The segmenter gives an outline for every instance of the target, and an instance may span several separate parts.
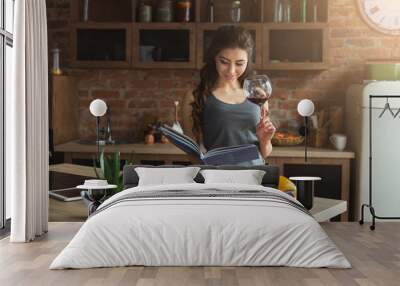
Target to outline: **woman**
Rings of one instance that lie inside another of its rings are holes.
[[[241,165],[251,165],[264,164],[264,158],[268,157],[272,150],[271,139],[274,135],[275,129],[268,116],[268,103],[266,102],[261,109],[256,105],[247,100],[243,88],[243,80],[251,74],[251,61],[253,50],[253,41],[249,32],[241,27],[235,26],[223,26],[217,30],[207,52],[205,64],[200,73],[200,82],[195,90],[187,94],[183,103],[183,118],[187,119],[183,122],[184,132],[193,137],[208,150],[216,148],[244,144],[256,144],[259,148],[260,158],[256,160],[245,162]]]

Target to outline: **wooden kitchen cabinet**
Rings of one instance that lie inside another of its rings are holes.
[[[79,23],[73,25],[71,35],[71,45],[72,55],[71,66],[81,68],[129,68],[131,65],[131,46],[132,42],[131,40],[132,34],[131,29],[131,25],[126,23]]]
[[[132,66],[138,68],[195,68],[196,64],[195,51],[195,24],[191,23],[136,23],[133,28],[132,49],[133,59]]]
[[[263,62],[262,69],[269,70],[322,70],[329,68],[328,59],[328,25],[325,23],[289,23],[285,24],[281,23],[272,23],[264,26],[263,37]]]
[[[191,19],[190,23],[167,22],[156,22],[156,10],[158,1],[150,0],[145,2],[152,5],[153,23],[138,23],[137,8],[141,1],[136,1],[136,10],[132,0],[107,1],[107,0],[90,1],[89,12],[89,21],[82,23],[83,0],[71,0],[72,41],[72,59],[71,63],[72,67],[89,68],[184,68],[188,69],[199,68],[203,67],[203,58],[213,31],[220,26],[233,24],[231,18],[232,0],[214,1],[214,23],[209,23],[209,1],[200,1],[192,0],[191,13]],[[307,23],[300,23],[300,0],[292,0],[291,11],[292,18],[290,23],[274,23],[274,6],[275,0],[241,0],[241,20],[238,24],[248,28],[252,34],[255,42],[255,55],[253,59],[254,67],[260,70],[322,70],[328,68],[328,47],[327,43],[328,29],[328,0],[316,0],[317,5],[317,16],[314,22],[312,1],[308,1],[307,18]]]

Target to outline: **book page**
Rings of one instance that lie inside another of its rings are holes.
[[[189,154],[192,154],[199,157],[199,158],[203,158],[203,154],[200,149],[200,145],[199,147],[196,142],[191,138],[183,134],[177,132],[173,129],[167,125],[163,125],[160,129],[161,132],[170,139],[171,143],[172,143],[179,148],[185,152]]]

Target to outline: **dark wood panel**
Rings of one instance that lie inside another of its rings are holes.
[[[78,128],[79,112],[79,103],[76,79],[70,76],[53,76],[52,79],[51,106],[51,123],[50,125],[53,131],[53,144],[55,145],[64,143],[79,138]]]

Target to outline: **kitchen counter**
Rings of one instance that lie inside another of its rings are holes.
[[[158,143],[152,144],[135,143],[131,144],[105,145],[105,151],[110,153],[118,151],[121,152],[121,156],[128,157],[151,155],[158,155],[162,157],[169,156],[167,155],[180,157],[179,160],[186,156],[186,160],[190,160],[188,156],[181,150],[172,144],[170,143],[164,144]],[[85,158],[79,155],[88,154],[86,153],[95,154],[97,151],[97,145],[82,144],[77,141],[71,141],[63,144],[56,145],[54,149],[56,152],[73,153],[75,156],[66,159],[79,158]],[[354,153],[350,151],[338,151],[333,149],[323,148],[318,148],[308,147],[308,159],[319,158],[327,158],[350,159],[354,158]],[[304,146],[282,147],[274,146],[270,158],[279,157],[304,158]]]

